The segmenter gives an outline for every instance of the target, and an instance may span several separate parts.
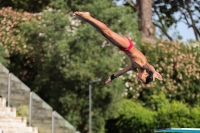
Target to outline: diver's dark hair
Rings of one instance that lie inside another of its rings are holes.
[[[153,72],[147,69],[146,70],[147,74],[148,72],[148,76],[146,78],[146,82],[143,84],[147,84],[153,80]]]

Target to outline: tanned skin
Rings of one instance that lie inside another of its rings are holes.
[[[151,64],[149,64],[146,58],[138,49],[133,46],[130,50],[125,52],[125,54],[129,57],[131,64],[125,67],[121,70],[115,73],[114,74],[115,77],[117,77],[124,74],[125,73],[130,70],[137,69],[138,72],[136,77],[139,78],[137,79],[143,83],[147,82],[146,81],[146,77],[148,76],[148,74],[146,70],[147,69],[153,72],[153,78],[155,78],[161,81],[162,79],[162,77],[155,69]],[[127,48],[130,44],[130,43],[127,38],[128,37],[124,37],[114,32],[110,29],[102,22],[92,17],[89,12],[74,12],[74,16],[75,16],[85,21],[90,24],[95,28],[106,38],[114,45],[118,47]],[[108,84],[112,81],[111,77],[109,77],[106,81],[105,83]]]

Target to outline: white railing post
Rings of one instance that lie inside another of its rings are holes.
[[[7,99],[8,103],[8,107],[10,107],[10,100],[11,86],[11,73],[9,73],[8,78],[8,94]]]
[[[32,124],[32,97],[33,93],[31,92],[30,92],[29,105],[29,126],[33,125]]]
[[[52,133],[54,133],[55,127],[55,120],[54,113],[56,112],[52,111]]]

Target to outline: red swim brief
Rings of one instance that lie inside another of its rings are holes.
[[[129,46],[126,48],[125,48],[118,46],[118,47],[120,50],[125,52],[128,51],[134,46],[132,42],[129,38],[127,38],[129,42]]]

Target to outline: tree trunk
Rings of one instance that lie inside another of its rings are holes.
[[[153,42],[154,41],[155,33],[155,27],[152,22],[152,9],[151,11],[152,5],[152,0],[137,0],[137,8],[139,20],[139,29],[142,33],[142,37],[143,41]]]

